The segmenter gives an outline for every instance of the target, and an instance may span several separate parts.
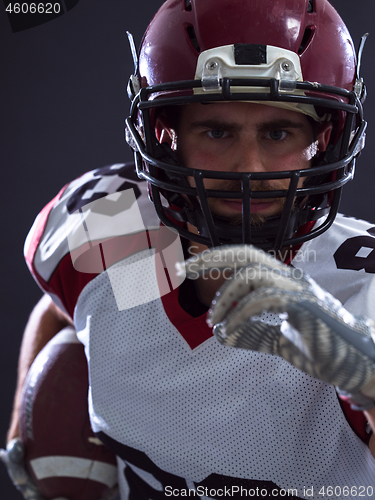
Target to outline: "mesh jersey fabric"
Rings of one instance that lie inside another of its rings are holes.
[[[277,357],[219,346],[201,316],[193,319],[178,304],[178,285],[170,276],[160,288],[160,276],[164,276],[165,262],[182,257],[178,247],[169,241],[160,245],[160,233],[153,240],[154,218],[145,216],[142,207],[144,196],[135,197],[143,221],[124,234],[111,235],[107,223],[103,235],[98,234],[90,246],[112,247],[101,269],[92,265],[87,273],[83,271],[71,255],[87,243],[87,233],[72,246],[68,241],[71,227],[79,225],[75,212],[67,209],[72,198],[91,201],[99,182],[91,186],[92,179],[100,177],[100,172],[87,174],[67,187],[44,219],[37,220],[26,244],[27,259],[37,281],[74,317],[78,335],[85,346],[90,372],[89,406],[92,426],[119,454],[119,478],[123,499],[165,498],[167,482],[194,488],[204,484],[233,484],[234,479],[247,488],[258,485],[295,490],[299,498],[323,498],[319,493],[324,486],[368,487],[375,484],[375,462],[366,446],[351,429],[343,413],[333,388],[308,376]],[[302,246],[292,263],[312,276],[319,284],[338,298],[351,312],[373,317],[374,280],[371,269],[373,243],[371,224],[340,216],[328,232]],[[132,244],[116,253],[113,248],[124,236]],[[118,165],[109,172],[122,179],[124,167]],[[144,187],[133,180],[133,186],[145,194]],[[114,193],[96,190],[106,198]],[[334,498],[352,498],[342,493]],[[122,184],[117,180],[113,185],[121,188]],[[132,222],[138,218],[135,210]],[[66,298],[73,294],[74,300]]]

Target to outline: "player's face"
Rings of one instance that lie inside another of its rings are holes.
[[[177,152],[183,165],[190,168],[198,168],[207,170],[237,172],[273,172],[309,168],[318,146],[320,150],[324,150],[328,141],[331,127],[327,125],[321,127],[315,138],[309,119],[300,113],[261,104],[237,102],[233,103],[193,104],[185,106],[182,112],[177,135]],[[251,200],[252,223],[260,224],[269,217],[281,213],[285,198],[270,198]],[[231,199],[210,198],[209,202],[213,213],[229,219],[232,224],[240,224],[242,220],[242,202]],[[262,191],[288,189],[289,179],[280,180],[252,181],[252,189]],[[225,180],[205,179],[205,188],[233,191],[241,191],[239,182]],[[190,185],[194,185],[194,180],[189,178]],[[304,182],[301,178],[300,185]]]

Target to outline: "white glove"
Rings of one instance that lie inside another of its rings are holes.
[[[15,438],[8,443],[6,450],[0,448],[0,458],[4,463],[7,469],[9,475],[14,485],[21,493],[26,500],[45,500],[32,480],[27,471],[24,464],[24,451],[23,446],[19,438]]]
[[[317,285],[315,281],[298,269],[285,265],[253,246],[228,246],[211,249],[177,266],[178,273],[194,279],[213,268],[224,270],[226,278],[230,269],[233,273],[216,294],[208,314],[208,324],[214,327],[214,333],[219,342],[225,345],[278,355],[299,369],[316,378],[336,386],[341,398],[349,401],[354,409],[365,410],[375,406],[375,327],[370,319],[351,315],[337,299]],[[272,313],[278,321],[268,322],[265,313]]]

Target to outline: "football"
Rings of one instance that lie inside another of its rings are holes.
[[[91,429],[88,411],[88,370],[83,346],[78,340],[73,328],[67,327],[57,334],[40,352],[30,368],[24,387],[21,407],[20,434],[25,450],[25,459],[28,470],[40,491],[48,500],[62,497],[71,500],[97,500],[108,494],[117,482],[117,471],[115,455],[99,441]]]

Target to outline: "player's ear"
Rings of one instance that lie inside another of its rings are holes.
[[[166,142],[170,147],[175,140],[176,132],[170,127],[166,115],[161,114],[156,118],[155,129],[155,133],[157,140],[161,143]]]
[[[317,137],[318,143],[319,151],[324,151],[327,149],[332,130],[333,124],[332,126],[332,122],[328,121],[326,122],[322,122],[319,126]]]

